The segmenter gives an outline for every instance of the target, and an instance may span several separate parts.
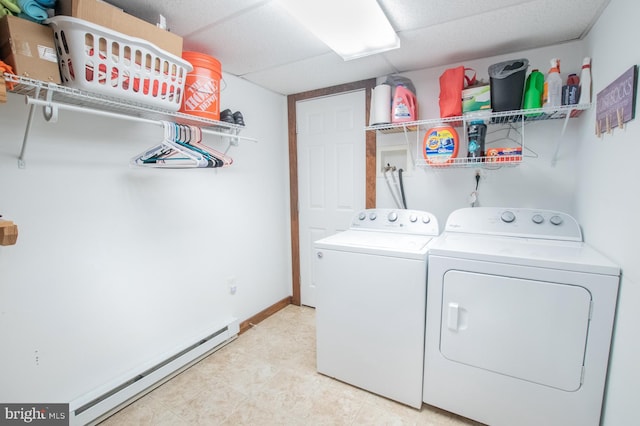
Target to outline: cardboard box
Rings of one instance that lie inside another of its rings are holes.
[[[114,6],[99,0],[58,0],[56,4],[56,15],[63,15],[75,17],[81,19],[100,25],[129,36],[143,39],[176,56],[181,58],[183,46],[183,41],[182,37],[162,29],[154,25],[126,13]]]
[[[0,59],[12,67],[15,74],[33,79],[60,84],[61,80],[58,65],[58,61],[51,27],[10,15],[6,15],[0,19]]]
[[[0,246],[5,246],[12,245],[16,244],[18,236],[18,227],[13,222],[9,221],[1,220],[0,218]]]
[[[517,162],[522,161],[522,148],[491,148],[487,150],[486,155],[485,162]]]
[[[491,109],[490,85],[484,85],[482,86],[475,86],[462,90],[462,105],[463,113]]]

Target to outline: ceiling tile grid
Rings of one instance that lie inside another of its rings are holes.
[[[275,0],[106,0],[134,15],[151,22],[157,22],[159,14],[166,16],[170,30],[184,37],[184,50],[195,50],[215,57],[222,62],[223,71],[240,77],[278,93],[289,94],[390,74],[446,65],[556,44],[583,38],[611,0],[377,0],[389,18],[401,41],[401,49],[349,61],[344,61],[293,19]],[[633,6],[640,12],[640,1]]]

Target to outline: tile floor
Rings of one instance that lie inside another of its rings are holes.
[[[315,309],[290,305],[241,335],[237,339],[104,421],[101,426],[146,425],[160,426],[197,425],[261,425],[430,425],[437,426],[480,425],[474,422],[426,405],[420,411],[372,394],[317,373],[315,365]]]

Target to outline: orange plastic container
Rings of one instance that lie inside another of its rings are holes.
[[[422,152],[425,159],[429,165],[436,166],[445,166],[454,163],[459,151],[459,137],[457,132],[453,126],[439,126],[429,129],[426,133],[423,140],[423,147]]]
[[[220,93],[221,65],[219,61],[212,57],[201,53],[185,51],[181,56],[193,66],[193,71],[187,74],[184,93],[180,112],[213,120],[219,120],[220,116]]]

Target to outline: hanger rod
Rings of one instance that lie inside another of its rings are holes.
[[[26,104],[31,105],[43,106],[46,121],[50,121],[52,117],[57,117],[57,109],[61,109],[85,113],[91,113],[97,115],[114,118],[146,123],[161,126],[163,126],[162,122],[145,118],[106,111],[62,103],[33,98],[26,95]],[[231,133],[227,133],[206,128],[201,128],[202,132],[205,134],[227,137],[238,140],[244,140],[258,143],[257,139],[246,137]]]

